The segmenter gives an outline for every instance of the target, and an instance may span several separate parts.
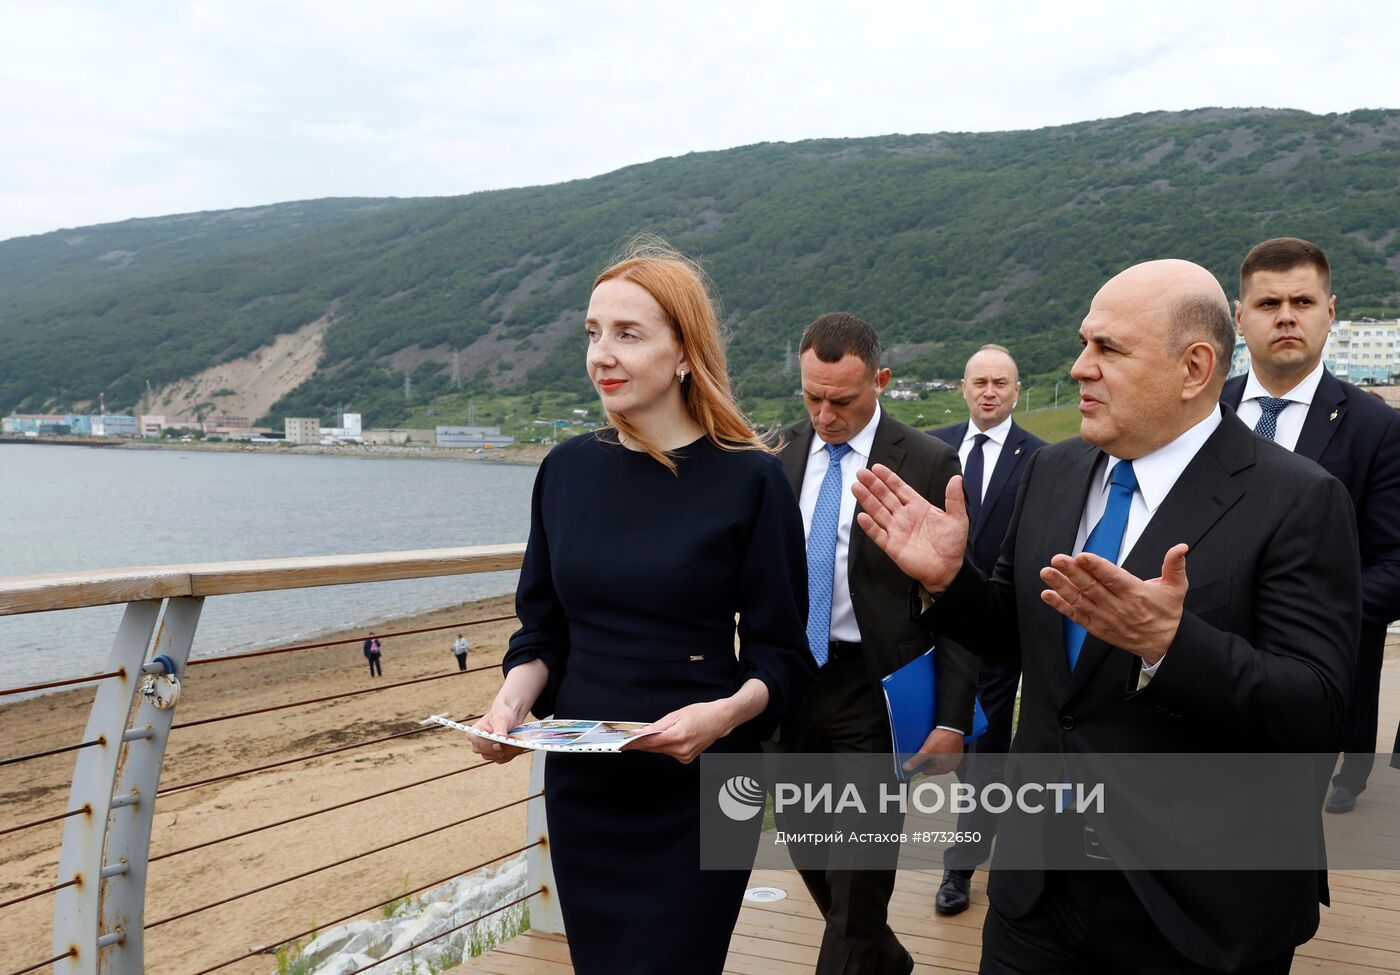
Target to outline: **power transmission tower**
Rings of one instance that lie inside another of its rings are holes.
[[[786,348],[783,361],[783,374],[789,374],[792,370],[793,359],[792,348],[792,343],[790,339],[786,342]]]
[[[406,401],[411,398],[411,376],[408,374],[404,374],[404,397]]]
[[[452,355],[452,383],[454,388],[461,388],[460,365],[460,354],[459,350],[454,349]]]
[[[476,426],[476,413],[474,400],[469,403],[468,418],[468,426]]]

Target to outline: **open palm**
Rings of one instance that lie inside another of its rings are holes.
[[[885,466],[876,464],[873,468],[859,471],[853,491],[863,510],[858,517],[858,525],[895,563],[904,573],[922,584],[931,592],[939,592],[948,586],[961,568],[966,550],[969,525],[960,475],[950,478],[945,491],[945,508],[941,510],[920,495]]]

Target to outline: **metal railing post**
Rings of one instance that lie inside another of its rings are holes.
[[[100,905],[100,930],[126,932],[123,940],[104,949],[97,968],[104,975],[140,975],[144,970],[144,908],[155,799],[176,704],[142,694],[127,737],[128,744],[118,769],[117,802],[129,802],[113,810],[108,829],[106,860]],[[148,671],[164,675],[168,663],[177,679],[182,680],[203,603],[199,596],[168,599]]]
[[[527,851],[527,872],[529,889],[542,891],[530,906],[530,930],[564,935],[564,928],[553,870],[549,844],[549,834],[544,797],[530,800],[527,806],[527,842],[540,844]],[[546,752],[537,749],[532,755],[529,795],[536,795],[543,792]]]
[[[84,815],[70,817],[66,820],[58,870],[59,883],[76,877],[78,883],[57,892],[54,913],[53,945],[55,954],[73,952],[53,965],[54,975],[96,975],[99,957],[99,906],[104,839],[119,757],[132,703],[142,679],[142,667],[160,610],[159,599],[127,603],[108,661],[107,671],[122,671],[121,676],[105,680],[97,686],[83,741],[100,740],[102,744],[78,751],[67,809],[88,808]]]

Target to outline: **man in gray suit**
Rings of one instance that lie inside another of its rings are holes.
[[[802,388],[810,418],[782,430],[782,461],[801,505],[808,542],[809,606],[808,643],[821,670],[782,728],[778,749],[794,753],[891,754],[892,743],[879,680],[925,652],[933,642],[928,632],[910,619],[907,605],[912,581],[861,532],[852,528],[858,508],[851,492],[857,471],[877,463],[896,471],[928,499],[942,500],[949,479],[959,472],[957,451],[883,413],[877,400],[890,378],[890,369],[881,368],[879,338],[871,324],[847,313],[822,315],[805,329],[800,345]],[[888,869],[800,871],[827,925],[816,970],[819,975],[902,975],[913,970],[913,960],[887,925],[887,909],[895,878],[893,863]],[[929,771],[947,772],[959,764],[964,730],[970,728],[977,666],[967,651],[939,652],[937,664],[937,722],[917,760]]]

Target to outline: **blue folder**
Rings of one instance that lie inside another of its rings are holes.
[[[936,726],[936,689],[935,646],[881,680],[890,724],[896,773],[901,781],[906,781],[911,777],[901,766],[912,754],[917,753]],[[987,719],[979,700],[974,702],[973,726],[964,743],[970,743],[987,730]]]

